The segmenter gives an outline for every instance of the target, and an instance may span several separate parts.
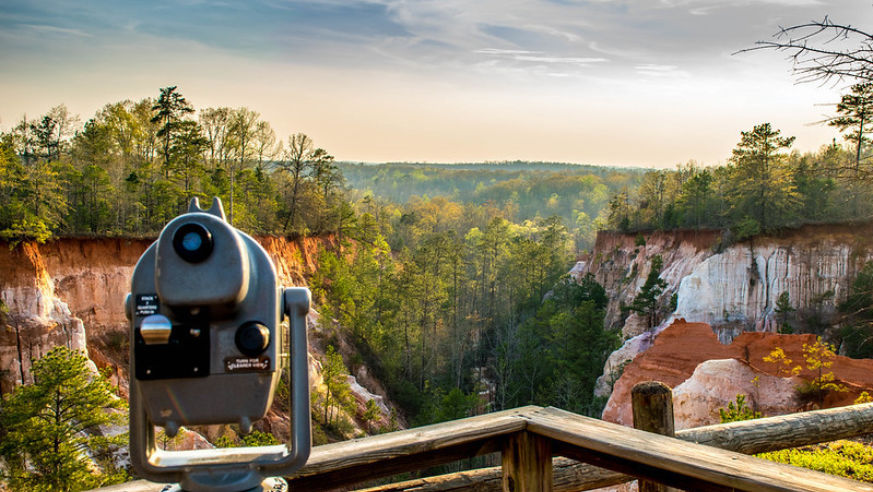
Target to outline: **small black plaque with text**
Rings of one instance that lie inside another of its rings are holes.
[[[266,356],[261,356],[257,357],[229,357],[225,359],[225,369],[227,373],[244,372],[261,372],[270,370],[270,358]]]
[[[159,301],[158,296],[155,292],[154,294],[140,294],[136,295],[135,314],[138,317],[143,317],[158,313],[158,307]]]

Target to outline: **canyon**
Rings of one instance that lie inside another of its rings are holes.
[[[601,231],[592,253],[581,259],[570,273],[578,280],[589,273],[606,288],[609,300],[605,327],[622,331],[623,345],[609,356],[595,392],[608,400],[602,418],[630,425],[629,390],[635,383],[649,379],[659,380],[673,387],[677,429],[719,422],[717,409],[733,401],[737,394],[753,395],[750,399],[768,415],[798,410],[803,405],[794,399],[794,390],[802,381],[779,377],[771,366],[761,359],[779,346],[797,363],[803,362],[802,346],[814,342],[816,335],[828,335],[839,314],[836,307],[845,298],[857,273],[873,258],[873,222],[847,224],[811,225],[733,243],[723,231],[658,231],[634,234]],[[838,356],[832,371],[850,390],[830,397],[825,406],[845,405],[873,386],[873,360],[854,360]],[[645,281],[656,255],[664,260],[660,276],[667,284],[659,299],[662,315],[657,326],[647,326],[647,320],[626,310]],[[778,297],[787,295],[794,312],[781,314],[777,308]],[[804,335],[779,335],[778,327],[784,320]]]
[[[600,231],[594,250],[575,265],[570,274],[577,278],[590,274],[606,288],[609,300],[605,326],[622,332],[623,345],[608,357],[596,390],[607,402],[602,418],[629,425],[629,389],[637,382],[654,378],[673,386],[678,428],[715,423],[718,409],[744,393],[751,404],[769,414],[797,410],[807,404],[793,397],[800,380],[784,377],[762,357],[780,346],[796,362],[803,361],[802,346],[813,342],[816,334],[826,334],[857,272],[873,257],[873,223],[803,227],[732,243],[723,231],[681,231],[628,234]],[[57,344],[86,351],[96,368],[107,371],[120,396],[127,397],[127,321],[121,308],[135,262],[152,240],[133,238],[62,238],[43,243],[0,244],[0,391],[5,393],[30,380],[30,363]],[[282,285],[304,285],[316,269],[318,252],[339,247],[334,238],[300,238],[262,237],[258,239],[272,258]],[[660,298],[662,313],[658,326],[648,327],[645,319],[626,310],[645,281],[655,255],[664,260],[660,277],[668,284]],[[833,371],[849,391],[827,398],[826,407],[849,403],[864,391],[873,392],[870,361],[857,361],[838,356]],[[368,400],[376,400],[382,415],[370,425],[388,427],[393,411],[382,386],[361,367],[348,379],[360,413]],[[327,336],[315,308],[309,317],[311,386],[315,392],[322,387],[320,369]],[[776,334],[780,319],[776,301],[784,292],[795,310],[786,317],[803,335]],[[288,420],[276,411],[262,428],[282,435]],[[342,417],[355,426],[347,438],[361,432],[362,425],[351,411]]]

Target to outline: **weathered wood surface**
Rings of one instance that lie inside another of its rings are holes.
[[[502,467],[489,467],[484,468],[393,483],[360,490],[359,492],[410,492],[414,491],[427,492],[500,492],[502,488]],[[624,483],[634,478],[629,476],[562,457],[552,457],[553,483],[553,492],[571,492],[599,488]]]
[[[780,416],[676,431],[674,436],[683,440],[750,454],[813,444],[851,437],[873,432],[873,404],[859,405]],[[370,492],[433,491],[469,491],[496,492],[501,490],[501,467],[494,467],[402,482],[366,490]],[[565,458],[557,457],[553,459],[553,487],[556,492],[583,491],[618,484],[633,480],[631,476]]]
[[[552,492],[552,462],[551,441],[526,431],[521,431],[510,436],[506,439],[502,453],[502,492]]]
[[[748,454],[765,452],[854,437],[873,432],[873,403],[864,404],[737,422],[701,427],[676,432],[676,437],[683,440]]]
[[[525,430],[526,420],[520,417],[541,407],[522,407],[515,409],[427,426],[314,447],[305,467],[287,479],[291,487],[311,491],[349,486],[360,482],[425,468],[483,454],[502,451],[504,436]]]
[[[656,381],[648,381],[639,383],[633,387],[631,393],[634,428],[640,430],[670,437],[674,436],[674,423],[672,393],[672,389],[664,383]],[[662,484],[641,479],[638,484],[639,492],[675,492],[675,489]]]
[[[534,411],[529,420],[527,430],[554,440],[553,445],[556,453],[610,469],[684,489],[707,491],[735,490],[758,491],[831,491],[860,490],[873,492],[873,486],[800,468],[774,463],[733,452],[661,436],[578,415],[553,408]]]

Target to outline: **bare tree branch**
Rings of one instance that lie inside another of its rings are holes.
[[[873,34],[847,24],[834,23],[826,15],[823,20],[786,27],[782,27],[773,36],[774,40],[756,42],[755,46],[741,50],[735,53],[743,53],[762,50],[774,50],[787,53],[787,59],[793,63],[793,70],[799,82],[815,82],[824,83],[848,80],[854,82],[873,82]]]

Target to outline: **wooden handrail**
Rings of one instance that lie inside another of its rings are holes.
[[[853,437],[873,432],[873,403],[864,404],[729,423],[676,431],[675,436],[679,439],[749,454],[771,451]],[[418,492],[475,490],[479,492],[501,491],[502,467],[490,467],[475,470],[418,479],[369,488],[365,492],[404,492],[414,490]],[[564,492],[588,490],[619,484],[633,480],[632,476],[557,456],[553,461],[553,483],[555,492]],[[854,486],[859,487],[864,485],[853,481]]]
[[[315,447],[308,464],[289,480],[292,488],[315,490],[346,488],[365,481],[432,466],[486,453],[519,449],[519,456],[539,456],[538,460],[549,459],[535,449],[546,439],[553,454],[591,463],[581,465],[559,458],[552,460],[554,490],[581,490],[623,482],[638,477],[692,490],[807,490],[812,491],[873,490],[868,484],[761,460],[712,446],[751,453],[836,439],[873,432],[873,403],[856,406],[678,431],[675,439],[624,427],[553,408],[526,407],[418,428]],[[463,489],[490,490],[489,483],[505,490],[499,468],[453,474]],[[542,462],[535,466],[516,463],[515,468],[527,476],[513,480],[514,485],[538,483],[547,469]],[[409,490],[396,483],[377,490]],[[446,485],[448,477],[421,480]],[[546,485],[529,485],[515,490],[538,490]],[[527,444],[517,442],[520,435],[526,435]]]
[[[834,491],[857,490],[873,491],[873,486],[809,470],[771,462],[733,452],[628,428],[553,408],[548,408],[538,412],[529,422],[527,430],[553,440],[553,449],[558,454],[641,478],[684,489],[723,491],[737,490],[756,491]]]

